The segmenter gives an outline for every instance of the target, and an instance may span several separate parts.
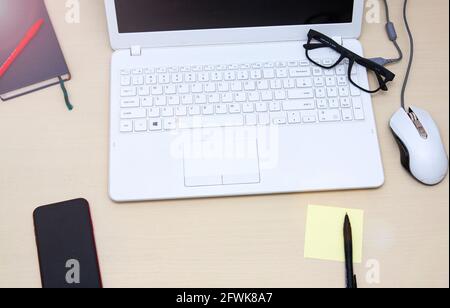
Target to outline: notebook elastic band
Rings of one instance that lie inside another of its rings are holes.
[[[66,105],[69,111],[73,110],[74,107],[73,106],[70,101],[67,89],[66,90],[64,79],[63,81],[62,77],[58,77],[61,88],[63,92]]]

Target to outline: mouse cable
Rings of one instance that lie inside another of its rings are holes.
[[[395,27],[394,23],[391,21],[388,0],[383,0],[387,18],[386,29],[389,39],[393,43],[399,54],[398,58],[393,59],[377,58],[370,59],[381,66],[385,66],[398,63],[402,61],[404,57],[403,51],[397,41],[398,37]],[[412,67],[414,58],[414,40],[412,32],[409,23],[407,13],[408,4],[408,0],[404,0],[403,11],[403,18],[406,29],[408,34],[410,47],[410,55],[407,70],[403,84],[401,94],[401,107],[406,110],[406,105],[405,100],[406,92]]]
[[[401,97],[401,107],[406,110],[406,105],[405,100],[406,92],[413,63],[414,59],[414,48],[415,50],[414,38],[409,24],[407,12],[408,4],[408,0],[405,0],[403,10],[403,16],[407,32],[409,37],[410,51],[409,63],[408,64],[407,70],[402,88]]]
[[[383,0],[385,10],[386,14],[387,23],[386,24],[386,30],[389,40],[392,42],[398,53],[398,57],[394,59],[388,59],[380,57],[376,58],[372,58],[371,60],[382,66],[385,66],[398,63],[402,61],[404,56],[403,57],[403,52],[397,41],[398,37],[394,23],[391,20],[390,15],[390,11],[389,6],[387,0]]]

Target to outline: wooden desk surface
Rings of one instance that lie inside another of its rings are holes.
[[[37,206],[83,196],[91,202],[105,287],[343,287],[344,267],[340,263],[305,260],[303,256],[307,204],[318,204],[360,208],[365,210],[364,262],[375,259],[380,265],[380,284],[368,284],[364,278],[367,272],[365,263],[356,268],[362,287],[449,287],[449,191],[448,178],[442,185],[430,188],[418,184],[403,170],[399,162],[399,153],[388,127],[388,120],[399,107],[399,91],[406,61],[392,69],[398,73],[398,80],[389,94],[374,96],[374,102],[387,180],[385,186],[377,190],[302,194],[118,205],[109,200],[107,192],[108,156],[109,74],[110,50],[102,0],[81,0],[81,24],[65,23],[65,0],[46,0],[49,10],[73,75],[73,81],[67,84],[76,109],[73,113],[66,112],[59,88],[55,87],[0,105],[0,287],[40,287],[40,280],[31,213]],[[416,59],[407,101],[430,111],[440,126],[447,148],[449,137],[449,2],[445,0],[411,0],[410,17],[417,44]],[[395,56],[395,50],[386,38],[382,13],[382,24],[365,24],[362,39],[367,56]],[[401,0],[391,1],[391,11],[399,32],[401,45],[406,49],[406,36],[401,19]]]

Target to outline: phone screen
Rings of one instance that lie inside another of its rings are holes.
[[[102,284],[94,235],[90,211],[88,202],[83,199],[69,201],[40,207],[34,211],[34,219],[36,239],[38,250],[42,284],[43,288],[101,288]]]

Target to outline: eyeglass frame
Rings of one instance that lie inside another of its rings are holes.
[[[388,91],[387,84],[395,79],[395,74],[384,67],[368,59],[362,57],[342,46],[329,37],[315,30],[311,29],[308,34],[308,43],[304,45],[304,46],[308,60],[320,67],[327,70],[332,69],[339,65],[343,60],[348,59],[349,61],[348,78],[353,85],[359,89],[367,93],[374,94],[380,91]],[[355,63],[360,65],[374,72],[377,78],[380,87],[376,90],[368,90],[357,84],[352,79],[352,70]],[[320,48],[330,48],[332,49],[341,55],[337,62],[331,66],[326,66],[318,63],[310,57],[309,52]],[[312,43],[313,39],[320,43]]]

